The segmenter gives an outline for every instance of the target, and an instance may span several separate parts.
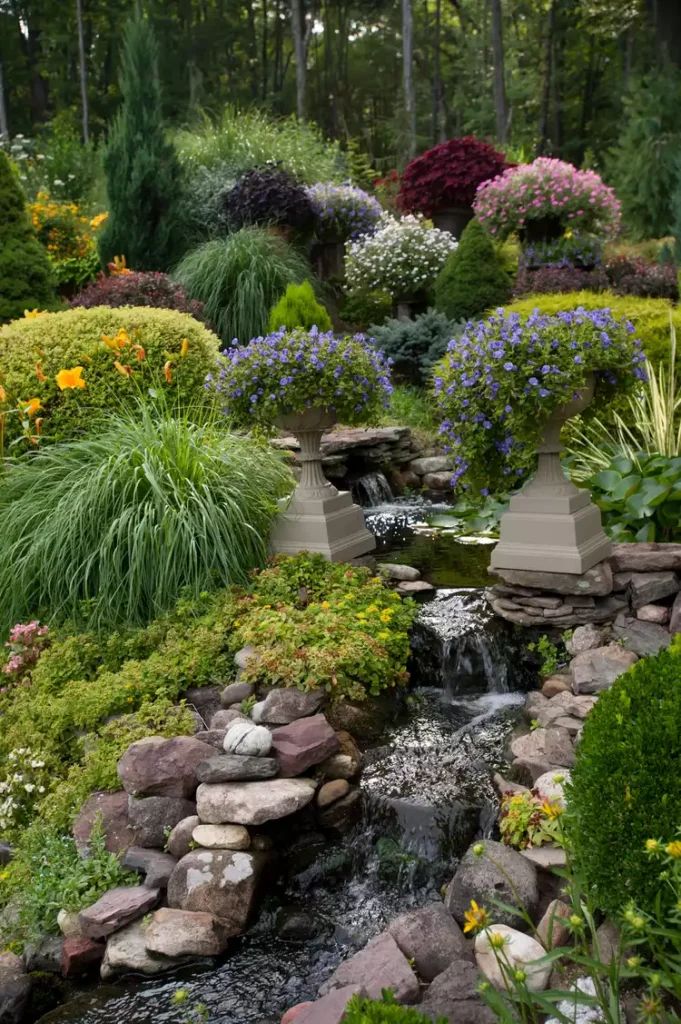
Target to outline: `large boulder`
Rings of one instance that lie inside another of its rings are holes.
[[[106,937],[135,920],[142,917],[158,903],[160,896],[160,890],[147,888],[143,886],[118,887],[108,891],[96,902],[80,912],[80,920],[83,933],[86,937],[97,940]]]
[[[105,945],[83,936],[73,936],[64,940],[62,949],[60,969],[65,978],[74,978],[89,972],[93,964],[101,963],[105,952]]]
[[[638,655],[615,644],[603,647],[587,650],[577,654],[573,659],[570,666],[572,677],[574,694],[591,694],[609,688],[616,679],[638,661]]]
[[[500,577],[513,586],[535,588],[557,594],[574,595],[606,596],[612,592],[613,583],[611,566],[606,562],[601,562],[581,575],[566,573],[543,572],[530,570],[495,568],[492,574]]]
[[[181,798],[192,798],[197,788],[196,772],[197,764],[213,756],[213,748],[192,736],[178,736],[167,739],[155,736],[141,739],[130,745],[118,763],[117,770],[125,791],[134,796],[161,796]]]
[[[272,745],[272,735],[266,727],[258,725],[250,721],[241,721],[237,720],[228,727],[223,746],[225,753],[252,757],[266,757],[270,752]]]
[[[225,937],[240,934],[245,928],[255,901],[259,879],[267,860],[267,854],[235,851],[198,849],[191,852],[179,862],[170,880],[168,888],[168,902],[171,908],[212,914],[225,927]]]
[[[503,956],[508,962],[511,969],[522,969],[526,975],[525,984],[530,991],[537,992],[546,988],[551,974],[552,963],[537,964],[534,962],[545,956],[545,951],[540,942],[510,926],[494,923],[475,937],[475,956],[478,967],[498,990],[506,990],[507,982],[498,960],[498,956],[491,944],[490,940],[499,935],[503,937]]]
[[[88,846],[92,829],[96,821],[100,822],[106,839],[106,847],[109,852],[119,854],[135,842],[135,834],[128,817],[128,795],[123,791],[114,793],[106,792],[95,792],[85,801],[72,826],[72,833],[79,850],[85,850]]]
[[[285,817],[305,807],[314,797],[316,782],[306,779],[274,779],[260,782],[239,782],[219,784],[201,784],[197,791],[197,810],[202,823],[218,824],[225,823],[234,823],[246,825],[259,825],[265,822]]]
[[[149,925],[148,921],[136,921],[113,934],[108,939],[100,972],[102,979],[107,980],[117,975],[131,972],[151,976],[177,967],[177,961],[156,953],[152,954],[146,950],[146,935]]]
[[[454,960],[473,960],[472,946],[468,943],[461,930],[443,904],[439,902],[419,909],[408,911],[392,921],[387,930],[392,935],[403,954],[413,963],[419,976],[424,980],[430,982],[445,970]]]
[[[274,730],[272,734],[272,746],[280,767],[280,773],[283,778],[290,778],[299,775],[311,767],[323,762],[340,749],[340,742],[337,735],[327,721],[323,714],[318,714],[311,717],[298,719],[290,724]]]
[[[203,761],[197,766],[196,777],[200,783],[219,783],[233,781],[242,781],[272,778],[279,772],[279,766],[276,759],[267,757],[254,757],[225,754],[211,757],[207,760]]]
[[[244,826],[225,824],[200,824],[193,830],[193,840],[200,847],[210,849],[242,850],[249,849],[251,842],[249,832]]]
[[[539,901],[539,892],[536,868],[519,853],[502,844],[489,840],[483,840],[470,847],[464,856],[446,892],[445,905],[462,928],[465,923],[465,914],[473,900],[493,914],[496,921],[518,925],[520,918],[493,906],[492,901],[497,900],[513,906],[522,903],[531,917],[536,912]],[[482,846],[484,851],[481,855],[476,854],[476,848]]]
[[[482,978],[476,966],[468,960],[456,960],[434,979],[425,994],[421,1010],[435,1021],[442,1016],[454,1024],[495,1024],[496,1017],[493,1011],[484,1004],[478,993],[478,986]]]
[[[226,946],[225,928],[210,913],[163,908],[156,911],[146,931],[145,943],[147,951],[156,955],[161,954],[168,957],[201,956],[212,956],[221,954]]]
[[[299,1024],[342,1024],[343,1019],[349,1002],[356,995],[363,999],[366,994],[360,985],[349,985],[341,988],[335,989],[317,1001],[301,1004],[296,1008],[292,1008],[291,1015],[287,1014],[282,1018],[282,1024],[289,1024],[294,1020]],[[297,1010],[294,1015],[293,1009]]]
[[[177,862],[177,858],[168,853],[164,853],[159,850],[132,846],[123,854],[123,865],[144,874],[144,887],[149,888],[165,888]]]
[[[323,690],[314,690],[307,692],[292,687],[274,689],[269,692],[265,700],[260,715],[260,722],[264,724],[277,725],[287,725],[301,718],[316,714],[324,702],[325,694]]]
[[[560,719],[546,729],[545,748],[545,755],[551,765],[570,767],[575,764],[575,752],[571,737],[571,730],[557,723],[567,721],[566,719]],[[579,728],[579,722],[576,727]]]
[[[195,814],[187,817],[178,822],[169,834],[166,842],[166,846],[169,853],[179,860],[191,851],[193,842],[193,831],[200,823],[199,816]]]
[[[130,824],[134,832],[134,844],[142,847],[164,849],[167,834],[183,819],[196,813],[196,805],[187,799],[170,797],[148,797],[140,799],[128,796],[128,813]]]
[[[671,634],[664,626],[651,622],[628,617],[617,618],[613,627],[614,634],[621,642],[625,653],[633,653],[641,657],[657,654],[662,649],[668,647],[671,642]]]
[[[681,578],[674,572],[653,572],[639,573],[633,572],[629,582],[629,592],[631,605],[633,609],[637,610],[653,602],[678,593],[681,588]]]
[[[226,686],[222,691],[220,697],[222,704],[227,708],[232,706],[250,698],[255,692],[253,685],[245,682],[235,682]]]
[[[22,1024],[25,1018],[25,1012],[31,989],[31,981],[26,972],[21,958],[11,951],[0,952],[0,1024]]]
[[[371,940],[365,948],[340,965],[320,991],[323,996],[329,991],[351,985],[361,986],[371,999],[381,999],[382,989],[391,989],[396,1000],[401,1003],[416,1003],[419,995],[419,985],[408,961],[389,932],[382,932]]]
[[[625,543],[614,544],[612,554],[609,560],[614,572],[644,572],[681,571],[681,544],[669,543],[641,542],[635,544]]]
[[[590,623],[585,625],[576,627],[572,634],[566,642],[565,646],[569,653],[573,656],[588,650],[601,647],[603,644],[603,632],[593,624]]]

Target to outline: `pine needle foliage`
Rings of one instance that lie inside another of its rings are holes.
[[[163,406],[140,405],[134,413],[124,413],[87,438],[46,448],[9,468],[0,491],[0,563],[6,568],[0,598],[0,633],[34,613],[53,619],[73,618],[95,629],[146,623],[171,608],[181,593],[194,597],[215,587],[247,583],[250,570],[265,564],[268,529],[277,511],[276,499],[287,493],[293,484],[280,455],[263,443],[227,432],[214,415],[197,422],[198,408],[183,415]]]
[[[300,327],[310,330],[315,325],[322,332],[332,331],[332,322],[325,307],[317,302],[311,283],[307,280],[300,285],[289,284],[285,293],[271,311],[269,323],[269,331],[274,332],[283,327],[290,331]]]
[[[449,257],[438,277],[435,286],[436,308],[453,320],[466,320],[480,316],[489,310],[504,304],[510,296],[510,281],[500,262],[492,241],[478,221],[473,218],[464,230],[457,250]]]
[[[105,265],[117,255],[125,255],[129,268],[142,271],[167,270],[179,254],[180,234],[178,203],[181,170],[174,148],[167,139],[162,117],[162,102],[158,73],[158,48],[151,24],[138,12],[126,23],[120,81],[123,104],[112,128],[103,158],[107,184],[109,217],[99,236],[100,257]]]

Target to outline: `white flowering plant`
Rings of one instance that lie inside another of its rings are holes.
[[[45,797],[50,779],[50,773],[45,759],[28,747],[11,750],[7,756],[5,777],[0,782],[0,834],[7,838],[13,838],[28,825],[34,816],[36,805]]]
[[[346,279],[350,292],[365,290],[380,290],[388,293],[393,297],[410,296],[423,291],[434,282],[448,257],[457,248],[458,242],[448,233],[434,228],[423,217],[410,215],[396,219],[386,212],[382,217],[377,230],[372,235],[365,235],[346,246]]]

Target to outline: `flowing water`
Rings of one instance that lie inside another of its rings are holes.
[[[393,501],[393,497],[389,482],[382,471],[377,471],[365,475],[357,479],[352,485],[352,493],[355,500],[364,507],[382,506]]]
[[[182,969],[155,979],[130,978],[81,990],[74,1000],[45,1016],[42,1021],[92,1024],[184,1024],[188,1008],[200,1002],[208,1008],[210,1024],[274,1024],[288,1006],[315,997],[318,988],[348,954],[361,947],[401,911],[438,899],[441,886],[450,880],[462,853],[476,836],[492,832],[497,813],[490,774],[503,765],[503,750],[509,728],[516,721],[530,678],[512,628],[491,616],[478,587],[485,582],[489,551],[448,543],[422,545],[411,527],[429,511],[421,500],[374,507],[366,517],[378,540],[378,557],[417,565],[433,583],[446,578],[451,584],[422,605],[414,634],[411,666],[413,688],[392,703],[393,712],[379,736],[365,748],[361,818],[348,834],[336,839],[287,826],[276,845],[280,866],[252,928],[218,962]],[[180,986],[188,992],[188,1002],[178,1007],[170,999]]]

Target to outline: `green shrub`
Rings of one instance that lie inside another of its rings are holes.
[[[429,393],[420,389],[403,385],[396,385],[393,389],[390,399],[390,408],[381,418],[381,425],[393,425],[409,427],[421,435],[419,439],[424,447],[431,447],[438,442],[438,436],[439,421],[436,410]]]
[[[673,306],[669,300],[642,298],[631,296],[618,296],[608,292],[598,294],[584,291],[561,294],[549,294],[531,295],[506,305],[506,312],[518,312],[523,317],[529,316],[535,309],[549,315],[582,307],[587,310],[606,308],[610,309],[614,317],[619,319],[623,316],[632,321],[636,329],[636,336],[641,339],[645,353],[655,367],[661,362],[668,363],[670,347],[670,313],[677,333],[681,336],[681,309]]]
[[[392,298],[388,293],[379,291],[359,290],[346,296],[341,307],[341,316],[350,328],[360,330],[368,330],[370,324],[381,324],[392,314],[393,306]]]
[[[47,253],[36,238],[31,226],[25,204],[25,198],[17,176],[5,152],[0,149],[0,323],[21,317],[25,310],[53,308],[58,304],[55,293],[55,284]]]
[[[644,910],[652,910],[659,887],[659,870],[646,851],[646,840],[673,837],[681,820],[681,775],[678,770],[678,753],[681,748],[681,646],[676,639],[671,649],[641,660],[603,693],[586,720],[569,789],[567,825],[579,867],[584,873],[598,905],[607,912],[617,914],[631,901]]]
[[[87,438],[45,448],[9,469],[0,492],[0,561],[6,568],[0,602],[0,632],[37,611],[45,618],[81,617],[97,628],[112,628],[119,623],[146,623],[171,608],[185,589],[193,598],[212,587],[246,583],[251,570],[265,563],[268,528],[278,510],[276,500],[290,491],[293,482],[281,456],[266,444],[226,432],[210,417],[201,425],[158,408],[143,406],[112,421]]]
[[[146,387],[154,386],[185,406],[203,401],[205,375],[215,369],[219,348],[217,337],[191,316],[170,310],[141,307],[101,308],[74,309],[16,322],[0,328],[0,382],[15,401],[39,397],[43,412],[43,439],[51,441],[68,439],[81,434],[89,428],[95,415],[120,408],[122,402],[135,400]],[[55,377],[60,371],[82,365],[85,389],[60,390]],[[7,416],[5,425],[6,437],[10,440],[21,433],[18,418]],[[103,335],[115,340],[121,331],[128,332],[129,340],[119,351],[115,341],[113,349],[103,342]],[[113,365],[115,360],[132,368],[132,375],[120,374]],[[140,343],[146,357],[138,363],[139,351],[132,347]],[[164,377],[163,368],[167,362],[170,382]]]
[[[310,282],[306,280],[300,285],[291,284],[287,286],[285,294],[271,310],[269,322],[269,332],[276,332],[282,327],[290,331],[298,327],[309,329],[316,325],[322,333],[332,329],[332,323],[327,311],[324,306],[317,302]]]
[[[280,238],[261,228],[245,228],[225,238],[209,241],[186,255],[178,267],[175,275],[191,297],[203,302],[206,316],[227,345],[235,338],[244,343],[266,332],[271,307],[279,300],[289,284],[299,284],[310,275],[310,266],[304,257]]]
[[[348,1004],[343,1019],[345,1024],[432,1024],[433,1017],[422,1014],[415,1007],[402,1006],[396,1002],[390,990],[382,990],[382,1000],[374,1000],[354,995]],[[447,1024],[446,1017],[437,1017],[437,1024]]]
[[[166,139],[162,116],[162,102],[158,72],[158,48],[151,24],[139,11],[125,25],[120,83],[123,103],[110,131],[103,158],[107,182],[109,216],[98,237],[100,256],[105,266],[117,255],[125,255],[129,268],[140,271],[167,270],[179,254],[181,242],[177,201],[181,173],[174,147]]]
[[[473,218],[463,231],[458,249],[448,258],[435,283],[435,307],[451,319],[466,320],[480,316],[489,310],[502,305],[509,297],[511,289],[509,277],[503,269],[493,242],[477,220]]]
[[[432,309],[412,320],[391,319],[381,326],[371,328],[369,332],[379,350],[393,360],[392,372],[394,379],[418,386],[426,383],[434,365],[444,354],[451,339],[460,336],[466,326],[464,322],[451,321],[445,314]]]

